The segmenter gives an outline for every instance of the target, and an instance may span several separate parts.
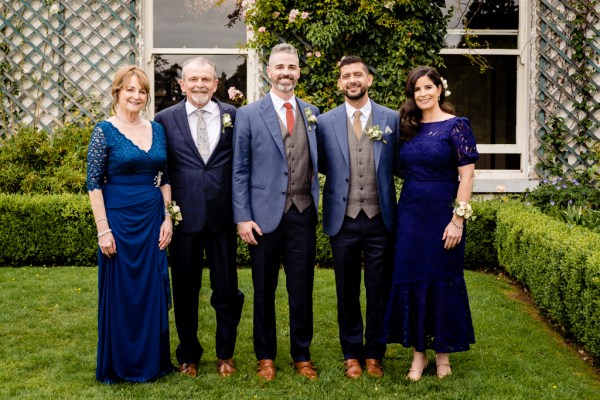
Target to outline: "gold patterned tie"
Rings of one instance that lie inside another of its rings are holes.
[[[359,141],[362,137],[362,125],[360,119],[361,114],[362,116],[362,112],[360,110],[356,110],[353,115],[353,129],[356,136]]]
[[[210,155],[210,151],[208,135],[205,122],[204,117],[205,110],[197,109],[195,112],[198,117],[196,133],[196,137],[197,141],[196,145],[201,156],[205,163],[206,163]]]

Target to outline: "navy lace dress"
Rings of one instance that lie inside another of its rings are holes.
[[[460,245],[451,250],[443,249],[442,235],[453,214],[453,203],[457,195],[458,183],[457,167],[473,163],[478,159],[474,136],[468,119],[455,117],[445,121],[421,124],[418,135],[403,143],[398,153],[399,165],[404,181],[397,210],[395,260],[391,294],[386,313],[384,328],[384,340],[388,343],[400,343],[406,347],[414,347],[419,353],[431,348],[440,354],[467,350],[475,341],[466,287],[463,275],[465,228]]]
[[[109,259],[99,251],[98,287],[99,291],[98,320],[98,341],[96,377],[98,381],[109,383],[124,381],[143,382],[154,380],[174,370],[170,357],[168,310],[170,306],[170,291],[166,252],[158,247],[160,227],[164,217],[164,205],[162,195],[158,186],[169,182],[166,173],[166,142],[163,129],[158,123],[152,123],[152,145],[148,152],[143,151],[106,120],[97,124],[92,134],[88,152],[87,190],[102,189],[107,217],[116,243],[117,254]],[[158,172],[163,172],[159,183]]]

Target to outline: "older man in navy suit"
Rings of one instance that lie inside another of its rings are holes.
[[[240,237],[248,244],[252,261],[252,274],[254,289],[254,346],[258,364],[258,375],[266,380],[274,380],[276,372],[274,362],[277,351],[275,312],[275,294],[280,266],[284,266],[289,303],[291,355],[298,373],[310,379],[317,379],[317,374],[311,361],[309,349],[313,333],[312,299],[316,248],[316,229],[319,192],[317,165],[316,117],[318,109],[294,96],[294,89],[300,75],[299,61],[296,49],[288,44],[279,44],[272,49],[267,70],[271,83],[271,90],[263,99],[239,109],[234,130],[233,199],[234,220],[237,224]]]
[[[323,230],[331,239],[338,303],[338,319],[340,340],[345,362],[345,375],[352,379],[361,377],[363,361],[369,376],[383,377],[381,362],[387,347],[379,342],[393,264],[393,233],[396,198],[393,177],[394,148],[399,121],[399,113],[379,105],[369,99],[368,91],[373,79],[366,64],[358,57],[351,56],[341,59],[338,84],[345,97],[345,103],[318,117],[319,171],[326,175],[323,197]],[[366,326],[364,330],[359,297],[363,262],[366,297]]]
[[[216,312],[217,325],[216,336],[217,369],[220,376],[228,376],[236,372],[233,356],[244,296],[238,289],[236,262],[237,239],[233,219],[231,194],[232,142],[236,111],[235,107],[221,102],[212,97],[218,84],[215,64],[203,57],[197,57],[184,62],[182,69],[181,88],[186,94],[185,100],[158,113],[154,119],[164,127],[167,139],[169,176],[172,188],[172,198],[180,206],[183,219],[175,229],[170,249],[175,319],[180,344],[176,351],[180,373],[193,377],[197,376],[197,365],[203,353],[203,349],[197,337],[199,296],[204,256],[209,266],[212,292],[211,303]]]

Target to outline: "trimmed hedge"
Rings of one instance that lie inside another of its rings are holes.
[[[0,265],[16,266],[29,265],[70,265],[89,266],[97,264],[96,230],[88,196],[70,194],[56,195],[12,195],[0,194],[0,261]]]
[[[596,357],[600,357],[600,234],[581,227],[572,227],[521,203],[510,203],[498,209],[497,216],[496,245],[499,261],[509,274],[528,287],[534,300],[544,314],[552,321],[574,336],[581,343]]]
[[[496,199],[488,201],[474,201],[471,203],[473,208],[475,219],[469,220],[466,225],[467,229],[467,234],[465,248],[465,268],[472,270],[494,271],[499,269],[500,267],[495,246],[496,215],[503,203],[501,200]]]

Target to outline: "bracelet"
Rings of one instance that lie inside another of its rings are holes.
[[[106,218],[101,218],[94,221],[97,223],[101,221],[105,221],[104,220],[108,221],[108,219]]]
[[[457,228],[459,229],[463,229],[463,226],[461,226],[455,223],[454,220],[451,219],[451,223]]]
[[[112,232],[111,228],[106,230],[101,232],[97,234],[98,239],[99,238],[107,234]]]

